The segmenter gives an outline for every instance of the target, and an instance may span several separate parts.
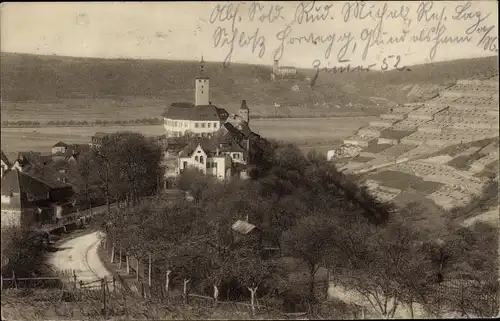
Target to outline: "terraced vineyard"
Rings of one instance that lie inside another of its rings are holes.
[[[499,98],[498,75],[486,80],[459,80],[454,84],[443,89],[438,96],[423,103],[405,104],[389,111],[359,130],[356,134],[344,140],[343,145],[336,152],[339,161],[345,161],[345,156],[352,157],[348,164],[339,165],[343,171],[369,177],[366,184],[373,194],[386,201],[393,200],[399,195],[407,193],[419,193],[429,201],[445,210],[466,205],[475,197],[481,194],[483,190],[492,180],[498,183],[499,137]],[[397,173],[401,173],[406,180],[414,182],[413,186],[394,186],[398,180]],[[420,180],[424,186],[431,182],[429,188],[414,188]],[[359,156],[364,157],[364,162],[359,162]]]

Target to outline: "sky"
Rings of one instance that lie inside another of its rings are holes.
[[[352,64],[375,64],[375,70],[386,57],[399,55],[402,62],[406,65],[474,57],[497,55],[498,38],[492,39],[493,45],[478,44],[488,28],[493,28],[486,36],[496,36],[498,29],[498,9],[496,1],[477,1],[469,2],[449,1],[429,2],[425,10],[419,10],[420,2],[388,2],[389,11],[394,10],[396,16],[402,5],[410,13],[404,18],[383,20],[384,43],[391,35],[395,38],[401,36],[404,29],[408,32],[407,37],[400,43],[373,45],[363,58],[363,49],[368,41],[367,34],[376,32],[378,20],[369,18],[362,20],[352,17],[346,22],[343,18],[347,8],[343,2],[288,2],[263,2],[261,11],[253,2],[234,2],[230,12],[237,11],[234,25],[231,18],[223,19],[227,10],[220,10],[222,14],[216,15],[220,8],[228,9],[227,3],[215,2],[159,2],[53,3],[2,3],[0,20],[1,42],[1,52],[10,52],[83,57],[191,60],[199,60],[201,55],[208,61],[225,61],[271,65],[282,42],[278,34],[283,34],[289,24],[289,36],[285,39],[295,38],[293,45],[285,42],[279,64],[310,68],[316,59],[323,66],[339,65],[338,53],[346,42],[339,40],[349,32],[355,41],[350,43],[348,58]],[[449,37],[464,36],[467,29],[471,31],[469,42],[440,44],[434,55],[429,55],[434,42],[410,42],[411,35],[419,35],[436,26],[444,26]],[[218,43],[217,30],[223,35],[222,27],[228,35],[227,39],[236,39],[229,59],[230,46],[220,37]],[[258,19],[270,11],[284,18],[272,22],[263,18],[261,23]],[[374,5],[373,14],[386,3],[378,2],[366,2],[364,14],[368,14],[370,6]],[[325,16],[325,20],[312,22],[314,11]],[[444,7],[445,17],[438,25],[439,14]],[[248,20],[252,8],[256,8],[253,22]],[[426,11],[423,20],[418,21],[418,12]],[[328,46],[334,38],[330,55],[326,54]],[[316,44],[311,43],[311,32],[316,38]],[[351,6],[351,15],[355,16],[355,8]],[[463,10],[461,15],[457,17],[457,11]],[[358,45],[353,49],[354,42]]]

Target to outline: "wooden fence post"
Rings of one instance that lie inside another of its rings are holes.
[[[166,275],[165,290],[166,288],[166,295],[168,298],[169,292],[169,276],[171,272],[170,270],[167,270]]]
[[[149,287],[151,287],[152,281],[152,275],[151,277],[152,271],[152,257],[150,252],[149,254],[148,271],[148,283]]]
[[[103,315],[106,320],[107,318],[107,313],[106,308],[107,310],[106,303],[106,277],[104,277],[101,281],[102,292],[103,294]]]
[[[3,276],[0,272],[0,291],[4,290],[3,289]]]
[[[187,284],[190,280],[189,278],[188,280],[184,279],[183,293],[184,299],[184,303],[187,304],[188,304],[188,299],[187,288]]]
[[[115,250],[115,246],[113,243],[112,247],[111,258],[111,263],[114,263]]]
[[[139,260],[137,257],[136,262],[136,280],[138,283],[139,279]]]
[[[78,288],[77,287],[77,278],[75,270],[73,270],[73,275],[74,285],[74,289]]]
[[[126,272],[128,276],[130,273],[129,257],[129,256],[126,252]]]
[[[119,269],[123,268],[122,267],[122,248],[120,243],[119,248]]]
[[[17,282],[15,272],[16,271],[12,270],[12,282],[15,288],[17,289]]]
[[[116,286],[116,278],[114,274],[113,276],[113,280],[112,278],[113,282],[113,292],[115,292]]]

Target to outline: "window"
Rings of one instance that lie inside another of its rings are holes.
[[[203,123],[205,122],[201,123],[201,127],[204,128],[205,128],[205,123]]]
[[[214,123],[214,128],[217,128],[217,123]]]
[[[199,156],[195,156],[195,159],[198,163],[199,161]]]
[[[208,128],[211,128],[211,124],[210,121],[207,125]]]
[[[203,163],[204,161],[204,157],[202,156],[200,156],[200,162]]]
[[[183,169],[187,168],[188,164],[187,161],[184,161],[183,164]]]
[[[195,123],[195,128],[198,128],[199,126],[199,124],[197,123]]]

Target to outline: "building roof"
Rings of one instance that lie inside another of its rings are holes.
[[[176,120],[207,121],[224,121],[227,119],[228,113],[223,109],[211,104],[209,105],[200,105],[196,106],[191,103],[175,103],[168,107],[163,114],[163,117],[170,119]]]
[[[245,235],[247,234],[254,230],[256,227],[256,226],[245,221],[239,220],[238,220],[232,225],[231,229],[239,233]]]
[[[203,150],[209,157],[216,156],[217,151],[222,152],[245,152],[245,149],[233,139],[230,135],[220,133],[210,138],[200,137],[194,137],[182,150],[180,156],[183,157],[190,157],[199,144]]]
[[[67,147],[69,146],[65,143],[61,141],[52,146],[53,147]]]
[[[36,195],[48,193],[52,189],[49,185],[38,179],[32,176],[22,172],[15,170],[8,172],[2,180],[1,183],[1,191],[2,195],[8,195],[11,193],[19,193],[23,192],[29,194]]]
[[[51,161],[51,155],[43,155],[39,152],[27,151],[29,152],[19,152],[18,155],[17,159],[19,160],[21,166],[30,165],[28,164],[34,165],[38,165],[42,166],[46,164]]]
[[[188,145],[184,147],[180,153],[180,156],[187,157],[189,157],[194,152],[196,148],[197,148],[199,144],[203,150],[207,155],[208,156],[213,156],[215,155],[217,150],[217,146],[216,142],[212,139],[206,138],[200,138],[196,137],[191,140],[188,144]]]
[[[240,109],[246,110],[250,110],[249,109],[246,103],[246,100],[242,100],[241,104]]]
[[[1,160],[10,168],[12,165],[6,155],[5,155],[3,151],[0,151],[1,155]]]
[[[56,170],[49,167],[43,167],[35,166],[30,168],[23,172],[23,174],[29,175],[29,176],[42,182],[48,186],[52,189],[70,188],[72,186],[62,181],[67,177],[61,173]]]
[[[202,55],[200,63],[200,67],[197,74],[196,79],[209,79],[209,78],[205,73],[205,63]]]

